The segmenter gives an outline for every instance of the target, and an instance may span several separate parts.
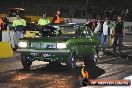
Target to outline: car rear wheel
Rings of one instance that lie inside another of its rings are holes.
[[[30,70],[30,66],[32,65],[32,61],[28,60],[27,57],[23,56],[21,56],[21,62],[25,70]]]
[[[74,53],[72,53],[69,58],[68,58],[66,62],[66,67],[67,65],[68,69],[72,70],[75,69],[76,65],[76,54]]]
[[[95,67],[97,62],[98,62],[98,55],[96,51],[94,52],[93,53],[88,55],[88,57],[84,59],[84,65],[87,67]]]

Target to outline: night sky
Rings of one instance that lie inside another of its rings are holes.
[[[33,3],[37,3],[52,4],[67,4],[68,5],[73,4],[84,5],[85,4],[86,5],[88,1],[89,6],[90,5],[91,5],[104,8],[106,7],[107,8],[115,7],[122,8],[132,8],[131,4],[132,6],[132,0],[5,0],[0,0],[0,4],[4,4],[1,6],[5,5],[14,4],[12,3],[17,3],[18,5],[22,3],[22,1],[23,1],[24,5],[26,3],[31,3],[29,4]]]

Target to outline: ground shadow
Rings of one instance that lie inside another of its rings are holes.
[[[35,69],[31,69],[30,71],[26,71],[23,69],[21,69],[17,70],[17,73],[32,73],[37,76],[37,75],[46,74],[59,74],[68,75],[72,75],[76,77],[80,76],[81,75],[81,71],[83,67],[83,66],[79,66],[74,69],[75,70],[70,70],[64,65],[50,65],[50,64],[44,67],[42,67]],[[86,70],[89,74],[90,79],[95,79],[104,73],[105,73],[104,69],[100,68],[97,66],[95,67],[89,67],[91,68],[87,67],[84,67],[85,68],[85,72]]]
[[[106,60],[102,61],[99,64],[102,64],[105,63],[106,64],[107,63],[107,64],[120,64],[121,65],[122,64],[122,65],[131,65],[132,64],[132,56],[129,56],[128,54],[131,51],[123,52],[123,53],[113,53],[113,52],[106,52],[104,58],[106,58]],[[107,58],[110,58],[107,60]],[[108,57],[109,56],[109,57]]]
[[[50,65],[50,64],[46,66],[44,65],[43,67],[42,65],[38,67],[34,67],[30,69],[32,70],[27,71],[23,69],[19,69],[8,72],[7,72],[0,74],[0,83],[13,83],[13,84],[18,83],[18,85],[22,85],[26,83],[26,85],[24,86],[28,87],[35,88],[35,86],[42,85],[44,87],[49,86],[50,88],[51,84],[51,83],[55,83],[53,82],[55,79],[49,79],[50,77],[52,78],[54,77],[59,80],[61,80],[61,77],[67,80],[67,79],[71,81],[69,85],[73,85],[72,88],[79,88],[80,86],[80,81],[82,81],[78,78],[81,76],[81,69],[82,71],[83,66],[79,66],[77,67],[73,70],[72,71],[68,69],[67,68],[65,65]],[[86,67],[84,67],[85,69],[85,71],[87,71],[89,75],[89,79],[95,79],[104,73],[105,73],[104,69],[102,69],[97,66],[92,68]],[[28,75],[32,76],[22,81],[14,81],[12,82],[12,79],[20,77],[27,77]],[[46,77],[48,76],[49,78],[43,78],[43,77],[47,76]],[[57,83],[56,85],[58,85]],[[59,85],[61,85],[60,83]],[[51,80],[53,81],[50,81]]]
[[[129,54],[128,56],[127,52],[120,52],[122,53],[114,52],[105,52],[104,55],[110,56],[118,58],[127,59],[129,58]]]

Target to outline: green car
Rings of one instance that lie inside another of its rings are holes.
[[[36,60],[41,61],[49,62],[49,64],[58,63],[66,63],[66,66],[70,69],[74,69],[76,66],[76,62],[79,61],[84,61],[84,65],[87,66],[91,67],[95,66],[97,61],[98,55],[98,49],[99,41],[92,32],[90,28],[82,24],[66,24],[64,25],[60,25],[44,26],[41,30],[38,36],[30,38],[21,38],[18,43],[18,47],[17,51],[21,53],[21,61],[24,68],[24,69],[28,70],[32,64],[32,62]]]

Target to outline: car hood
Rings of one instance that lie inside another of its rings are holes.
[[[68,37],[62,36],[58,36],[56,37],[41,37],[27,38],[21,38],[20,41],[24,41],[33,42],[49,42],[53,43],[60,42],[65,42],[69,39],[75,38],[73,37]]]

